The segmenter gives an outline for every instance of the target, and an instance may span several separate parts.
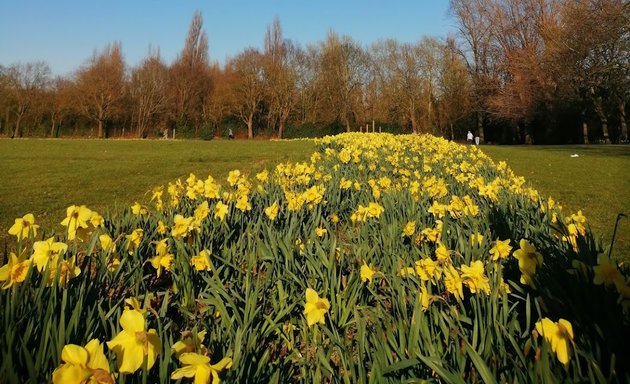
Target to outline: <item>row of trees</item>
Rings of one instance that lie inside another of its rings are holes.
[[[451,12],[458,26],[457,34],[444,39],[424,37],[414,44],[388,39],[363,47],[349,37],[330,32],[324,41],[303,47],[284,37],[278,18],[266,29],[263,49],[247,48],[221,66],[211,61],[201,13],[194,14],[182,52],[169,65],[161,58],[159,49],[151,49],[145,59],[135,67],[127,68],[120,43],[114,43],[97,53],[71,76],[53,78],[44,61],[0,67],[0,134],[14,137],[26,135],[155,136],[175,128],[180,136],[208,138],[224,134],[231,128],[252,139],[255,135],[296,136],[375,128],[407,132],[427,132],[460,139],[468,129],[476,131],[482,140],[497,142],[563,142],[618,141],[628,139],[625,107],[630,99],[630,6],[625,0],[451,0]]]
[[[625,0],[451,0],[451,10],[458,23],[458,32],[462,42],[462,52],[472,84],[472,105],[480,137],[489,136],[495,140],[521,142],[570,140],[587,143],[594,139],[608,142],[612,140],[628,141],[626,105],[630,99],[630,3]]]

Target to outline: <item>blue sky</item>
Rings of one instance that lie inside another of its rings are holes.
[[[65,75],[78,68],[96,51],[115,41],[120,41],[128,65],[133,66],[146,56],[150,46],[159,47],[165,62],[170,63],[182,49],[191,18],[196,9],[202,12],[205,30],[208,36],[211,60],[223,64],[227,58],[232,57],[248,47],[261,47],[267,27],[277,15],[280,20],[284,36],[304,46],[324,40],[330,29],[341,35],[349,35],[364,46],[383,38],[394,38],[402,42],[415,42],[425,35],[444,37],[454,29],[452,20],[448,16],[448,0],[314,0],[233,0],[227,1],[171,0],[1,0],[0,5],[0,64],[4,65],[45,59],[54,74]]]

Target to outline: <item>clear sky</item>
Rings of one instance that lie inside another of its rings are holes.
[[[348,35],[365,46],[382,38],[394,38],[402,42],[415,42],[426,34],[443,38],[453,29],[453,22],[448,16],[448,0],[227,0],[221,1],[205,0],[0,0],[0,64],[7,66],[14,63],[44,60],[50,65],[53,74],[65,75],[80,67],[96,50],[100,50],[113,41],[120,41],[128,65],[133,66],[146,57],[149,47],[159,47],[165,61],[170,64],[182,49],[193,13],[200,9],[204,20],[204,28],[208,36],[211,60],[223,64],[227,58],[232,57],[248,47],[262,47],[266,27],[271,24],[275,16],[279,17],[284,37],[303,45],[323,41],[330,29],[341,35]]]

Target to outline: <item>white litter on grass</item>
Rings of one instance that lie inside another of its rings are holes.
[[[571,155],[570,156],[570,157],[575,158],[579,157],[579,155],[577,154],[573,154]]]

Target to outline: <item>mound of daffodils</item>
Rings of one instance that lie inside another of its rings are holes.
[[[234,169],[225,179],[189,177],[151,190],[150,200],[105,217],[81,205],[69,206],[56,234],[39,228],[32,214],[17,219],[9,231],[17,241],[4,250],[4,262],[0,270],[0,374],[6,383],[220,382],[413,382],[421,380],[455,382],[622,381],[629,376],[630,304],[629,272],[610,261],[594,238],[582,213],[566,213],[550,198],[543,198],[503,163],[496,165],[475,146],[463,146],[427,135],[347,134],[321,139],[309,162],[280,164],[250,177]]]

